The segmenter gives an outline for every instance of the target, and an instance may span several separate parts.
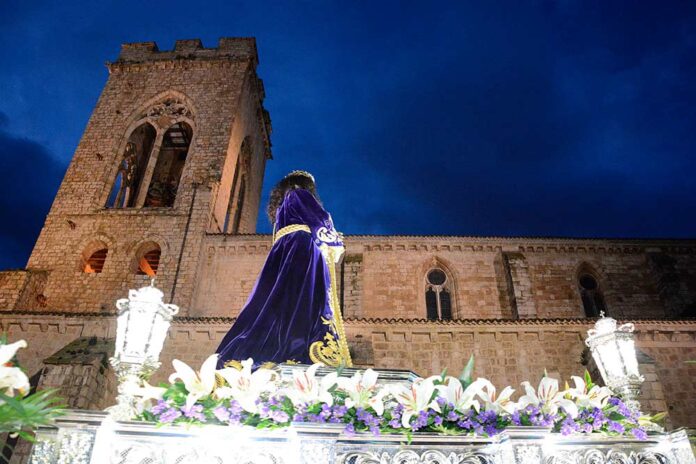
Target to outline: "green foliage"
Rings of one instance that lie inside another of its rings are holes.
[[[0,434],[5,432],[18,434],[23,438],[29,440],[33,439],[29,432],[40,426],[48,425],[57,417],[64,414],[62,400],[55,396],[55,390],[47,389],[30,395],[25,397],[10,397],[0,392],[0,429]]]
[[[459,378],[463,388],[465,389],[474,381],[472,380],[474,365],[474,355],[472,354],[469,359]]]
[[[586,386],[587,391],[591,390],[595,385],[592,380],[590,374],[588,370],[585,370],[584,375],[584,379]]]

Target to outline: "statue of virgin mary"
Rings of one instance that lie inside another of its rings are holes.
[[[256,366],[265,363],[323,363],[330,366],[352,365],[344,331],[336,290],[335,264],[344,250],[341,236],[335,229],[331,216],[323,207],[317,195],[314,177],[306,171],[293,171],[280,181],[272,190],[267,210],[269,218],[274,225],[273,245],[249,297],[236,321],[224,338],[216,351],[219,355],[218,368],[252,357]]]

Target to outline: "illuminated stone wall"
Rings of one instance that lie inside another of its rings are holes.
[[[116,298],[123,297],[128,288],[138,287],[148,280],[147,276],[135,275],[138,268],[136,252],[144,242],[156,242],[161,248],[160,266],[157,274],[158,286],[184,308],[190,307],[202,242],[206,232],[219,232],[224,220],[242,141],[247,138],[251,146],[245,204],[242,210],[240,232],[255,232],[265,162],[270,156],[270,120],[262,105],[264,97],[263,85],[256,73],[257,59],[255,39],[220,39],[219,47],[207,49],[197,40],[177,41],[173,51],[160,51],[153,42],[124,44],[117,60],[108,64],[109,77],[83,134],[26,268],[48,273],[44,283],[13,298],[4,296],[17,287],[14,276],[0,278],[0,310],[49,308],[76,312],[111,311]],[[179,119],[193,127],[193,135],[173,207],[105,209],[131,131],[146,121],[161,134]],[[103,270],[100,274],[83,273],[83,252],[97,241],[109,248]],[[184,108],[161,107],[172,102]]]
[[[596,276],[609,314],[618,318],[673,318],[677,316],[696,316],[696,245],[690,241],[547,239],[456,237],[347,236],[346,263],[337,269],[346,317],[425,319],[425,280],[427,271],[433,267],[444,269],[452,283],[454,319],[585,318],[578,282],[579,274],[588,269]],[[205,316],[235,316],[244,304],[270,249],[270,237],[261,235],[238,236],[208,235],[205,241],[191,314]],[[675,263],[668,275],[650,265],[649,258],[658,252]],[[671,287],[664,288],[663,279],[669,279]]]
[[[520,321],[462,321],[445,323],[388,319],[349,319],[345,325],[355,363],[362,366],[412,370],[421,375],[437,374],[447,367],[449,373],[458,374],[472,353],[476,359],[476,376],[487,377],[498,386],[511,385],[519,390],[519,383],[524,380],[538,381],[545,369],[553,376],[565,379],[583,372],[586,367],[583,363],[584,338],[593,321],[579,319],[551,321],[528,320]],[[689,399],[696,390],[696,365],[685,362],[696,359],[696,321],[637,321],[636,326],[641,371],[646,377],[642,399],[645,409],[652,412],[667,410],[673,426],[696,426],[696,404]],[[93,338],[113,338],[115,333],[115,317],[102,315],[14,314],[0,314],[0,331],[6,331],[11,340],[25,338],[30,346],[19,352],[19,361],[31,375],[48,365],[55,374],[48,382],[59,385],[63,374],[78,369],[95,371],[94,357],[88,353],[75,359],[76,369],[68,362],[57,363],[55,354],[72,344]],[[165,381],[171,370],[171,361],[176,358],[198,367],[214,350],[232,323],[232,318],[187,318],[176,320],[172,326],[161,359],[164,364],[152,382]],[[79,389],[74,393],[81,398],[89,398],[90,404],[104,405],[109,401]],[[94,386],[103,384],[93,379]],[[72,388],[68,382],[63,388]],[[86,355],[89,363],[83,362]]]

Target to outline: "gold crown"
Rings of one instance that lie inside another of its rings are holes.
[[[303,176],[308,178],[312,180],[311,181],[315,183],[315,179],[313,175],[310,173],[306,171],[302,170],[294,170],[285,176],[285,178],[287,178],[293,176]]]

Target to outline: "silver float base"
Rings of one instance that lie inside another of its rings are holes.
[[[346,437],[342,425],[296,424],[284,430],[266,431],[236,427],[214,426],[193,427],[173,426],[158,427],[153,424],[140,422],[114,422],[103,412],[72,411],[58,420],[55,427],[40,428],[30,459],[31,464],[272,464],[310,464],[329,463],[352,464],[629,464],[696,464],[687,433],[683,430],[653,435],[646,441],[610,438],[597,435],[565,437],[542,428],[525,427],[511,428],[498,436],[489,439],[428,434],[414,434],[412,442],[407,445],[405,436],[360,434]]]

